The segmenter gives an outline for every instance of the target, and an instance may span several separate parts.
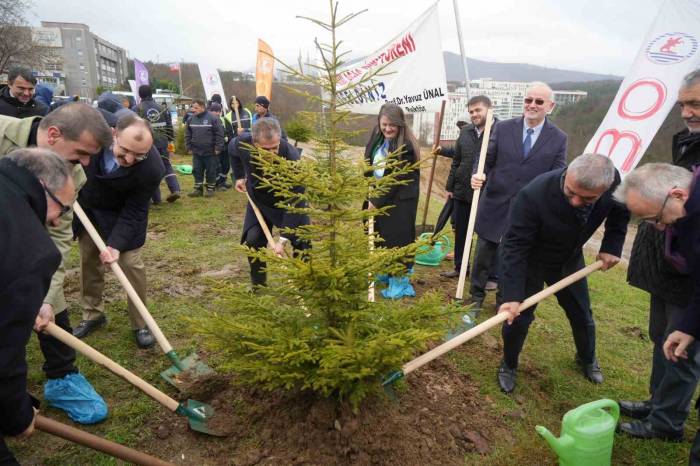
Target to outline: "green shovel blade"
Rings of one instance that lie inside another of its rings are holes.
[[[196,353],[194,353],[183,359],[178,360],[182,368],[181,369],[174,365],[162,372],[161,373],[161,377],[176,388],[181,389],[183,381],[179,377],[183,372],[187,372],[188,378],[193,380],[214,374],[214,371],[202,361]],[[177,358],[176,354],[173,358]]]

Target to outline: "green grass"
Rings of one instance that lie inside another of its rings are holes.
[[[501,355],[500,337],[496,329],[448,355],[463,374],[477,384],[485,407],[502,415],[508,429],[496,440],[490,456],[468,455],[464,464],[485,465],[525,465],[556,464],[556,457],[533,429],[536,424],[544,425],[558,436],[562,416],[567,410],[596,399],[646,398],[651,356],[651,343],[635,334],[635,327],[646,335],[648,298],[646,294],[626,285],[624,265],[607,272],[593,274],[589,280],[593,309],[598,329],[597,352],[606,380],[601,386],[593,386],[581,376],[573,362],[574,348],[567,319],[552,297],[539,305],[521,360],[521,368],[515,396],[502,395],[494,381]],[[202,346],[188,333],[182,317],[213,311],[217,280],[206,277],[202,273],[232,267],[230,275],[223,279],[248,283],[248,265],[238,247],[245,203],[243,195],[230,191],[216,194],[215,199],[183,199],[172,205],[165,204],[151,209],[148,241],[144,249],[149,289],[148,308],[182,357]],[[155,422],[172,419],[172,415],[148,397],[104,369],[81,357],[78,361],[80,369],[107,401],[110,408],[110,418],[102,424],[80,428],[126,445],[151,451],[156,439],[152,427]],[[106,329],[89,336],[85,341],[168,394],[175,394],[158,374],[171,365],[158,350],[137,351],[127,322],[125,295],[114,278],[108,275],[106,293],[110,299],[106,306],[109,323]],[[46,465],[110,465],[122,463],[41,433],[26,442],[9,442],[21,462]],[[637,441],[616,435],[613,463],[629,465],[686,465],[690,439],[698,426],[692,411],[686,430],[686,442],[677,444],[654,441]],[[30,390],[41,397],[44,378],[40,368],[43,360],[33,337],[28,349]],[[80,317],[78,301],[78,256],[76,247],[68,264],[71,314],[71,321],[76,324]],[[47,407],[43,413],[58,420],[71,423],[62,412]],[[441,206],[433,197],[428,223],[434,223]],[[192,188],[192,178],[180,175],[183,194]],[[438,273],[437,269],[417,267],[417,276],[431,276]],[[508,415],[515,410],[522,411],[522,417]],[[422,217],[422,199],[418,212],[418,224]],[[187,159],[178,157],[177,163],[189,163]],[[488,295],[487,304],[493,304],[493,295]],[[483,320],[493,312],[484,312]]]

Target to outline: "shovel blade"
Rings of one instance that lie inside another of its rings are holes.
[[[223,437],[229,435],[229,433],[219,429],[213,428],[210,424],[215,415],[215,411],[210,405],[194,400],[188,399],[186,403],[187,409],[194,412],[199,416],[192,416],[185,414],[188,418],[189,425],[192,430],[214,436]]]
[[[181,360],[184,370],[181,370],[175,366],[172,366],[161,373],[161,377],[176,388],[180,390],[184,382],[181,378],[182,373],[187,373],[187,379],[192,380],[202,377],[213,375],[214,371],[202,361],[196,353],[194,353]]]
[[[460,322],[456,326],[449,329],[443,339],[445,342],[450,340],[472,328],[476,325],[476,316],[474,310],[470,310],[461,317]]]

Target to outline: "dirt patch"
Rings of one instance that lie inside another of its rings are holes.
[[[213,397],[228,388],[229,384],[229,379],[216,373],[197,376],[193,371],[184,371],[174,377],[181,394],[180,399],[186,399],[190,398],[203,402],[210,401]]]
[[[217,412],[210,422],[213,428],[229,430],[230,436],[224,441],[187,431],[186,422],[162,421],[151,426],[159,440],[157,448],[162,452],[161,456],[179,464],[195,464],[173,453],[182,450],[201,464],[268,465],[365,465],[388,464],[417,465],[463,465],[465,455],[472,452],[484,455],[491,451],[494,440],[505,425],[503,417],[494,412],[490,403],[479,395],[478,387],[467,376],[458,373],[449,361],[437,360],[408,377],[398,392],[398,401],[393,401],[381,396],[366,400],[355,414],[348,407],[307,393],[291,394],[231,386],[214,395],[209,403]]]

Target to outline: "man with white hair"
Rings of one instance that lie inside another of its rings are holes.
[[[664,356],[675,364],[694,356],[695,351],[692,347],[696,340],[700,338],[700,189],[698,181],[700,177],[700,168],[696,166],[692,172],[682,167],[660,163],[650,163],[637,168],[628,175],[615,193],[615,197],[626,204],[628,208],[634,215],[664,231],[666,248],[664,252],[665,259],[679,272],[690,275],[693,287],[689,304],[675,322],[663,345]],[[700,431],[697,431],[690,456],[690,465],[700,465]]]
[[[639,225],[632,250],[627,276],[629,284],[650,294],[648,333],[653,345],[651,374],[649,385],[649,398],[644,400],[619,400],[621,414],[637,420],[620,423],[620,430],[633,437],[646,439],[655,438],[677,440],[683,438],[684,426],[690,412],[690,404],[700,378],[700,353],[697,342],[687,347],[688,357],[675,363],[666,360],[663,355],[662,348],[666,336],[672,331],[690,302],[693,292],[692,276],[677,270],[665,258],[665,234],[653,225],[645,221]],[[700,164],[700,68],[685,76],[679,89],[678,104],[686,128],[674,136],[672,145],[671,158],[673,165],[689,170],[695,165]]]
[[[510,225],[502,242],[502,290],[504,302],[498,312],[508,312],[509,318],[502,328],[503,348],[503,360],[498,372],[498,382],[501,389],[508,394],[514,390],[518,360],[537,306],[531,307],[521,313],[518,308],[526,298],[542,290],[545,284],[550,285],[585,267],[582,247],[604,221],[605,231],[597,258],[603,261],[603,270],[607,270],[619,262],[630,216],[626,208],[613,200],[613,191],[620,182],[620,176],[609,157],[597,154],[585,154],[576,158],[568,168],[556,170],[540,175],[521,190],[512,203]],[[564,310],[569,321],[576,349],[576,360],[586,378],[595,384],[603,383],[603,376],[595,356],[595,324],[591,310],[587,281],[582,279],[556,293],[558,303]]]
[[[473,305],[477,309],[482,307],[491,265],[499,252],[499,245],[509,223],[509,209],[514,198],[522,188],[540,174],[566,166],[567,136],[545,117],[554,109],[553,91],[547,84],[540,82],[533,82],[526,91],[523,116],[500,122],[493,129],[489,142],[483,175],[472,175],[471,184],[473,189],[484,187],[480,200],[475,226],[478,239],[472,271],[470,292]],[[501,297],[502,293],[499,288],[496,298],[497,305],[502,302]]]

